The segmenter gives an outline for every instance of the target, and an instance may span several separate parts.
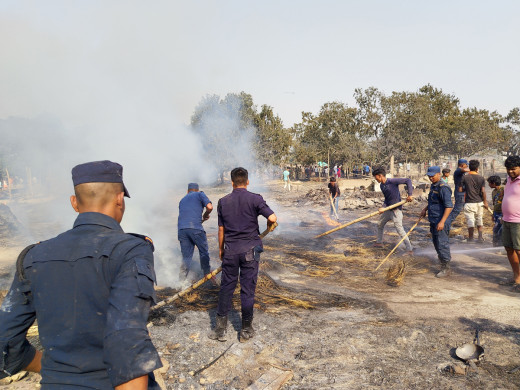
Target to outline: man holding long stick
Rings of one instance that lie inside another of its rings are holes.
[[[400,237],[403,238],[408,252],[414,251],[403,227],[402,220],[403,219],[402,206],[400,206],[391,210],[383,211],[384,208],[400,202],[401,198],[399,187],[400,184],[406,184],[408,193],[406,200],[408,202],[412,201],[413,188],[411,179],[407,178],[387,178],[385,169],[380,167],[373,170],[373,175],[375,179],[380,185],[381,190],[383,193],[385,198],[383,207],[378,210],[381,214],[380,221],[378,227],[378,234],[376,244],[373,246],[382,247],[384,227],[392,219],[395,228]]]
[[[451,198],[452,193],[450,187],[441,180],[441,171],[439,166],[433,166],[428,168],[427,174],[431,183],[430,191],[428,197],[428,204],[421,212],[422,217],[426,216],[426,212],[428,212],[428,219],[430,223],[430,231],[432,235],[432,240],[441,265],[441,270],[435,276],[441,278],[451,275],[451,271],[450,267],[451,255],[449,243],[449,236],[450,222],[446,222],[453,208],[453,204]]]

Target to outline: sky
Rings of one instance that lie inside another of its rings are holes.
[[[520,104],[518,98],[520,54],[518,48],[520,3],[516,1],[301,1],[76,1],[37,1],[3,0],[0,5],[0,117],[51,115],[71,127],[103,127],[110,133],[116,117],[128,116],[145,128],[147,124],[160,127],[167,123],[189,123],[194,108],[204,95],[244,91],[251,94],[256,105],[269,104],[288,127],[301,120],[301,111],[317,112],[324,103],[337,100],[354,106],[353,89],[374,86],[386,93],[405,90],[414,91],[428,83],[460,98],[462,106],[484,108],[505,114]],[[149,115],[136,118],[138,110]]]

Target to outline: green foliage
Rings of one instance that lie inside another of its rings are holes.
[[[372,165],[387,164],[393,155],[396,162],[425,162],[447,155],[468,157],[482,152],[495,151],[511,154],[520,154],[520,108],[514,108],[505,118],[496,112],[475,108],[462,109],[457,97],[427,84],[415,92],[392,92],[389,96],[374,87],[354,90],[355,108],[338,101],[324,103],[318,113],[302,112],[301,121],[287,130],[278,116],[274,115],[272,106],[263,105],[258,113],[250,94],[229,94],[222,100],[216,95],[205,96],[197,107],[192,117],[192,128],[205,136],[203,143],[213,159],[227,168],[233,156],[221,143],[229,144],[228,139],[241,140],[244,133],[251,134],[254,157],[262,165],[313,164],[320,161],[343,165],[350,168],[367,162]],[[232,119],[233,125],[227,124],[227,131],[220,122],[222,117]],[[212,128],[210,132],[204,131],[208,126]],[[206,115],[215,112],[219,115]]]
[[[255,148],[258,159],[264,165],[279,165],[285,163],[290,153],[290,149],[292,144],[292,138],[289,132],[284,129],[282,120],[273,113],[272,107],[263,104],[261,111],[256,116],[256,133]]]

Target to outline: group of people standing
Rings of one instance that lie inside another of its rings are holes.
[[[12,285],[0,308],[0,379],[13,375],[22,370],[41,373],[41,388],[56,389],[86,388],[97,389],[160,389],[152,373],[162,365],[159,355],[151,340],[147,325],[150,308],[156,301],[153,241],[144,235],[125,233],[120,226],[125,210],[125,197],[131,197],[123,181],[123,166],[107,160],[85,163],[72,168],[74,192],[70,199],[73,209],[79,214],[71,229],[52,239],[28,246],[19,255]],[[241,286],[242,327],[239,334],[241,343],[254,337],[253,307],[262,242],[259,235],[258,216],[266,217],[269,229],[276,227],[276,216],[261,196],[248,191],[248,171],[240,167],[231,171],[232,192],[220,199],[217,206],[219,255],[222,262],[222,273],[215,327],[209,334],[210,339],[226,341],[227,316],[231,308],[233,294],[239,278]],[[181,273],[185,276],[190,267],[195,245],[199,249],[203,273],[210,273],[207,239],[202,224],[209,220],[213,205],[196,183],[189,183],[187,195],[179,202],[178,234],[183,258]],[[26,334],[37,318],[42,352],[28,341]]]
[[[508,175],[504,186],[500,177],[495,175],[485,178],[479,174],[479,160],[458,159],[458,168],[453,172],[454,186],[454,204],[452,200],[452,191],[448,183],[450,169],[433,166],[428,168],[427,175],[431,183],[427,205],[421,212],[420,217],[428,217],[432,239],[441,267],[436,277],[445,277],[451,274],[451,257],[449,235],[451,224],[462,211],[464,215],[468,229],[468,242],[484,242],[483,231],[483,216],[486,210],[491,211],[494,225],[493,230],[493,246],[504,245],[513,273],[513,277],[502,282],[503,285],[511,285],[515,291],[520,292],[520,269],[519,265],[520,251],[520,156],[509,156],[504,163]],[[392,220],[396,231],[403,241],[408,253],[413,253],[413,248],[402,225],[402,205],[388,210],[388,207],[401,202],[399,185],[406,185],[408,202],[412,201],[413,187],[410,178],[387,178],[385,169],[380,167],[372,171],[373,177],[379,184],[384,197],[383,207],[379,209],[381,214],[375,247],[382,247],[384,226]],[[328,188],[337,210],[337,195],[339,191],[335,178],[331,177]],[[485,185],[486,181],[493,190],[491,196],[493,208],[491,209],[488,203]],[[475,240],[475,227],[478,235]]]
[[[226,341],[226,334],[228,314],[231,309],[233,293],[240,278],[241,294],[242,326],[239,337],[241,342],[247,341],[254,336],[253,319],[253,310],[260,255],[263,251],[262,241],[259,236],[258,215],[267,218],[267,227],[271,228],[276,222],[276,216],[261,195],[247,191],[249,183],[248,172],[245,168],[239,167],[231,171],[232,192],[219,200],[217,208],[219,256],[222,263],[222,270],[215,328],[208,336],[213,340]],[[186,278],[190,269],[195,246],[199,249],[201,268],[205,276],[210,273],[210,260],[206,235],[202,223],[208,220],[213,209],[212,203],[196,183],[189,183],[187,193],[179,202],[178,234],[182,255],[181,278]],[[210,280],[216,287],[218,283],[214,276]]]

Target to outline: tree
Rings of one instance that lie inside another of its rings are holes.
[[[457,156],[469,156],[486,151],[497,150],[503,150],[503,145],[507,143],[508,132],[498,126],[503,119],[497,112],[490,112],[484,109],[469,108],[463,110],[460,116],[455,120],[455,125],[458,130],[452,140],[452,149]]]
[[[503,129],[506,134],[507,141],[500,150],[506,154],[506,156],[515,155],[520,155],[520,108],[516,107],[511,110],[506,117],[502,121],[505,126]]]
[[[382,98],[382,108],[387,119],[383,130],[382,139],[384,139],[384,152],[386,156],[394,155],[398,161],[405,162],[419,162],[428,160],[437,157],[439,151],[436,146],[439,135],[438,121],[430,107],[428,99],[421,95],[416,93],[402,92],[393,92],[391,96]]]
[[[278,165],[282,164],[288,160],[292,143],[292,137],[288,130],[284,129],[282,121],[279,116],[275,116],[271,107],[263,104],[261,111],[256,116],[255,122],[256,132],[255,146],[256,152],[259,162],[265,165]]]

